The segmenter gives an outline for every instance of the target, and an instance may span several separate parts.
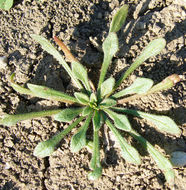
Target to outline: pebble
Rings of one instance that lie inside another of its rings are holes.
[[[173,165],[173,166],[182,167],[186,166],[186,152],[178,151],[176,151],[172,153],[171,156],[171,161]]]
[[[8,58],[6,56],[2,56],[1,58],[0,56],[0,69],[5,69],[5,67],[6,67],[8,62]]]
[[[138,22],[136,25],[136,29],[138,30],[142,30],[146,29],[146,23],[142,22]]]
[[[102,17],[102,13],[100,11],[97,16],[98,19],[101,19]]]

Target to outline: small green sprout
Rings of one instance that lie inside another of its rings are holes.
[[[104,57],[97,89],[88,78],[88,74],[86,69],[80,63],[71,53],[65,45],[56,37],[53,38],[61,48],[69,61],[71,62],[71,68],[65,61],[62,56],[51,44],[48,40],[41,36],[33,34],[30,36],[36,41],[41,44],[42,48],[54,57],[63,66],[74,82],[79,90],[71,96],[44,86],[31,84],[27,84],[28,89],[21,86],[14,82],[14,73],[10,78],[11,85],[15,91],[24,94],[51,100],[56,100],[62,102],[69,103],[70,105],[75,104],[75,106],[64,109],[53,110],[14,115],[6,115],[0,119],[0,124],[9,126],[14,125],[18,122],[23,120],[36,118],[37,117],[52,116],[55,121],[68,122],[75,121],[65,129],[47,141],[41,142],[37,145],[34,151],[34,155],[41,158],[51,155],[55,150],[55,148],[61,140],[66,135],[75,127],[79,124],[84,121],[82,125],[72,137],[70,147],[73,152],[77,152],[85,147],[89,147],[92,152],[92,157],[90,164],[91,171],[87,177],[91,180],[97,180],[102,174],[102,168],[100,160],[100,153],[99,132],[105,123],[115,136],[121,147],[121,155],[127,162],[135,164],[141,164],[141,159],[137,150],[127,142],[125,138],[120,135],[120,130],[124,131],[136,139],[145,148],[164,174],[168,183],[174,184],[174,172],[170,161],[154,148],[150,143],[134,130],[125,114],[130,114],[147,120],[154,124],[159,131],[168,133],[174,135],[179,135],[181,131],[172,119],[166,116],[161,116],[150,114],[143,112],[120,107],[115,107],[119,104],[121,105],[132,100],[146,96],[173,87],[180,79],[179,75],[174,74],[166,78],[161,82],[155,85],[151,79],[145,78],[137,78],[132,85],[120,91],[115,93],[115,91],[128,76],[147,59],[152,56],[156,56],[165,47],[166,43],[163,38],[156,39],[150,42],[141,54],[128,69],[127,71],[122,74],[118,81],[111,77],[105,80],[106,73],[113,57],[119,49],[118,38],[116,32],[120,30],[126,18],[129,6],[125,5],[114,15],[108,35],[103,44]],[[86,134],[89,126],[93,126],[93,142],[87,139]]]
[[[0,0],[0,9],[8,10],[13,6],[13,2],[15,1],[12,0]]]

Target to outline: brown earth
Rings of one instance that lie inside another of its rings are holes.
[[[52,57],[42,50],[40,46],[31,39],[30,34],[34,33],[42,35],[54,43],[52,38],[55,34],[62,39],[83,64],[87,66],[92,80],[97,81],[103,55],[99,49],[107,33],[112,16],[119,7],[125,3],[129,5],[129,14],[125,26],[119,34],[121,48],[114,60],[109,74],[118,77],[117,73],[130,65],[134,59],[151,40],[160,37],[164,37],[168,43],[161,54],[145,62],[122,86],[129,84],[137,76],[143,76],[153,79],[155,83],[159,82],[169,75],[174,74],[185,75],[184,59],[185,60],[184,50],[186,21],[185,10],[186,2],[182,0],[130,0],[126,1],[118,0],[83,0],[79,1],[65,0],[44,0],[40,2],[28,0],[17,0],[10,11],[0,11],[0,56],[8,56],[8,62],[0,65],[0,113],[21,113],[65,106],[59,103],[29,97],[15,92],[8,82],[8,77],[12,72],[16,72],[16,81],[22,84],[28,82],[44,85],[65,91],[71,90],[70,79],[62,68]],[[33,156],[33,150],[39,142],[47,139],[64,128],[65,124],[54,121],[50,118],[44,118],[21,122],[15,126],[10,127],[0,126],[0,189],[6,190],[31,189],[55,190],[62,189],[97,189],[101,190],[122,189],[177,189],[182,190],[186,189],[186,168],[175,168],[176,180],[174,187],[170,187],[166,182],[163,174],[144,150],[132,139],[128,138],[139,151],[142,156],[142,164],[138,166],[126,163],[120,156],[117,146],[114,150],[112,146],[107,150],[102,139],[102,151],[103,175],[98,181],[92,182],[87,179],[91,155],[85,148],[77,154],[70,153],[69,144],[72,133],[64,139],[55,153],[48,158],[38,159]],[[141,110],[159,114],[166,114],[176,122],[182,131],[181,136],[173,136],[157,132],[150,124],[146,124],[143,120],[135,118],[131,121],[133,126],[160,151],[169,156],[173,151],[178,150],[186,151],[185,100],[185,85],[183,81],[170,90],[162,93],[131,102],[129,106]]]

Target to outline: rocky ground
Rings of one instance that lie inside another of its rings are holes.
[[[186,5],[186,0],[91,0],[74,1],[70,0],[44,0],[38,1],[34,0],[15,0],[14,6],[8,11],[0,10],[0,56],[8,56],[8,61],[0,64],[0,113],[22,113],[66,106],[60,103],[31,97],[17,93],[10,86],[8,78],[12,72],[16,72],[16,81],[22,84],[29,82],[45,85],[61,91],[67,91],[72,90],[70,79],[60,65],[35,42],[31,39],[30,34],[39,34],[45,37],[54,44],[52,37],[55,35],[61,38],[64,42],[88,69],[91,79],[96,83],[103,56],[100,47],[108,31],[112,16],[118,8],[125,3],[129,5],[129,13],[124,28],[118,33],[120,41],[120,50],[115,57],[109,73],[117,78],[119,72],[128,67],[149,41],[159,37],[164,37],[168,43],[161,54],[147,61],[129,77],[123,86],[127,85],[137,76],[143,76],[153,79],[155,83],[159,82],[169,75],[174,73],[184,76],[185,72],[184,61],[185,32],[186,25],[185,21],[186,15],[185,11]],[[76,154],[70,152],[69,144],[72,133],[64,139],[55,153],[48,158],[40,159],[33,156],[33,151],[38,142],[47,139],[64,128],[65,124],[54,121],[50,118],[44,118],[21,122],[13,127],[0,126],[0,189],[6,190],[15,189],[13,190],[37,189],[48,190],[67,189],[71,190],[78,189],[92,190],[131,189],[177,189],[182,190],[186,189],[186,168],[175,168],[176,179],[174,187],[170,187],[166,182],[163,174],[148,155],[135,141],[129,139],[140,152],[142,156],[142,165],[138,166],[127,164],[121,157],[117,148],[107,151],[105,160],[105,148],[103,139],[102,150],[103,176],[97,181],[93,182],[88,180],[89,164],[91,154],[85,149]],[[146,124],[143,120],[135,118],[131,120],[134,127],[158,149],[169,157],[171,153],[176,150],[186,151],[186,114],[184,97],[186,88],[183,80],[172,89],[155,95],[131,102],[130,107],[153,113],[169,115],[176,122],[182,131],[181,136],[173,136],[157,132],[150,124]]]

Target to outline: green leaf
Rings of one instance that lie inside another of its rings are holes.
[[[54,119],[58,121],[65,122],[70,122],[82,112],[84,108],[68,108],[66,109],[65,109],[58,113],[59,114],[54,115]]]
[[[95,110],[94,114],[93,121],[94,130],[97,131],[100,129],[101,125],[101,119],[100,112],[96,110]]]
[[[145,78],[137,78],[132,85],[117,93],[112,96],[112,97],[117,98],[130,94],[136,94],[134,93],[141,94],[146,93],[152,86],[153,85],[153,81],[151,79]]]
[[[108,36],[103,43],[104,58],[101,70],[100,77],[98,85],[98,89],[100,88],[102,83],[103,83],[108,67],[111,62],[113,56],[115,55],[119,48],[118,41],[118,39],[116,33],[112,33],[111,31]]]
[[[97,167],[97,168],[93,170],[93,171],[88,174],[88,179],[93,181],[98,179],[102,174],[102,167]]]
[[[150,94],[163,90],[166,90],[172,87],[178,82],[182,79],[181,78],[179,75],[175,74],[171,75],[167,77],[162,81],[159,83],[153,86],[147,93]]]
[[[100,157],[99,142],[99,138],[98,131],[96,126],[94,126],[94,132],[93,147],[92,160],[91,158],[90,165],[91,169],[92,169],[94,170],[90,173],[89,173],[88,177],[90,180],[94,180],[98,179],[101,175],[102,173],[102,169],[100,161]],[[95,115],[96,115],[95,113],[94,117],[95,119]],[[101,128],[99,127],[100,125],[99,125],[98,128]],[[93,123],[94,121],[94,120],[93,118]],[[97,121],[95,121],[95,122],[99,122]],[[100,122],[98,123],[100,124]]]
[[[180,135],[181,131],[174,121],[170,118],[166,116],[162,116],[151,114],[150,114],[143,112],[135,110],[126,109],[122,108],[113,108],[114,110],[130,114],[143,118],[153,123],[159,131],[166,132],[170,134],[176,135]]]
[[[21,86],[14,82],[15,73],[13,73],[10,77],[10,83],[13,89],[18,92],[22,94],[25,94],[35,96],[35,94],[28,89],[25,88]]]
[[[55,100],[68,103],[78,103],[78,102],[75,98],[70,96],[66,94],[52,89],[47,87],[38,85],[30,84],[28,83],[27,85],[29,89],[33,92],[35,96],[51,100]]]
[[[13,0],[0,0],[0,8],[5,10],[9,10],[13,5]]]
[[[75,94],[74,92],[74,95],[77,99],[79,103],[86,105],[88,105],[89,101],[89,97],[85,94],[84,93],[80,93],[76,92]]]
[[[147,150],[158,166],[162,171],[163,172],[168,183],[173,185],[174,183],[174,172],[171,164],[169,160],[166,158],[158,151],[145,139],[139,134],[136,131],[132,130],[131,130],[130,134],[143,145],[146,150]]]
[[[145,49],[141,54],[142,55],[138,56],[134,62],[129,68],[120,78],[117,82],[115,86],[115,90],[122,82],[122,81],[126,79],[135,69],[141,65],[144,61],[153,56],[155,56],[161,52],[164,48],[166,44],[166,43],[165,39],[161,38],[157,39],[156,39],[150,42]]]
[[[115,84],[115,79],[112,77],[111,77],[106,80],[101,84],[100,93],[101,98],[112,92],[113,89]]]
[[[90,102],[93,103],[97,102],[97,98],[95,94],[96,93],[91,93],[90,98]]]
[[[83,148],[85,145],[86,147],[86,132],[90,123],[93,113],[91,113],[88,117],[85,122],[82,126],[82,127],[79,128],[78,132],[74,135],[73,136],[71,140],[71,145],[70,145],[72,153],[73,152],[77,152]]]
[[[48,40],[43,37],[39,35],[33,34],[31,34],[31,37],[38,42],[42,46],[43,50],[47,51],[50,54],[59,61],[59,62],[65,69],[70,76],[76,84],[79,89],[83,89],[82,85],[80,83],[77,79],[74,74],[71,70],[67,63],[65,61],[62,56],[53,46]]]
[[[79,117],[81,118],[78,118],[75,122],[70,125],[65,129],[56,135],[54,136],[50,139],[46,141],[40,142],[36,147],[34,150],[34,156],[41,158],[43,158],[51,155],[55,150],[55,148],[57,145],[62,139],[63,138],[77,125],[82,121],[84,117]]]
[[[47,110],[49,111],[34,112],[21,114],[13,115],[7,115],[9,114],[4,115],[1,119],[0,117],[0,124],[8,126],[10,126],[14,125],[19,122],[25,120],[41,117],[50,116],[58,113],[62,111],[60,110]]]
[[[90,114],[93,110],[91,107],[87,106],[83,109],[82,114],[82,116],[86,116]]]
[[[104,109],[104,110],[114,122],[114,124],[116,127],[117,128],[125,131],[129,131],[131,130],[131,126],[126,116],[124,115],[119,114],[114,112],[109,109]]]
[[[125,22],[128,12],[128,7],[127,5],[123,5],[117,12],[114,16],[112,20],[110,28],[110,32],[115,32],[119,31]]]
[[[116,105],[117,104],[116,100],[110,98],[106,98],[108,99],[105,99],[100,103],[99,108],[102,109],[108,108]]]
[[[109,120],[110,119],[106,119],[106,123],[115,136],[120,145],[121,149],[121,153],[123,157],[126,161],[130,163],[137,164],[137,165],[141,163],[141,160],[139,154],[136,149],[127,143],[127,142],[120,134],[117,130],[112,124]]]
[[[78,79],[84,84],[85,88],[89,91],[91,91],[91,90],[88,79],[88,75],[86,70],[81,64],[77,62],[74,62],[70,65],[72,65],[72,71],[76,77]]]

